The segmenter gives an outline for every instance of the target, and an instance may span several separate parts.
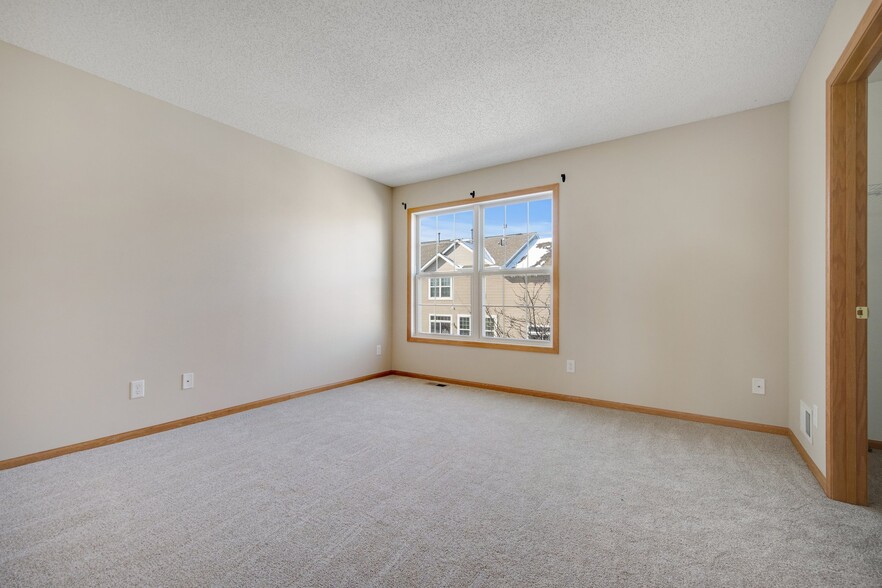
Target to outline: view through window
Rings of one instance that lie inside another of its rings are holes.
[[[554,307],[557,185],[508,194],[409,210],[411,259],[410,312],[409,338],[423,341],[503,346],[542,350],[556,349],[556,311]],[[472,329],[473,320],[478,320],[481,329]]]

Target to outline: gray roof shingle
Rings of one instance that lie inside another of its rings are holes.
[[[510,234],[504,237],[500,235],[484,237],[485,253],[492,262],[492,266],[503,266],[509,263],[516,254],[537,236],[536,232]],[[442,240],[440,241],[421,242],[420,247],[420,267],[425,266],[438,253],[442,253],[453,244],[455,240]],[[465,245],[472,247],[471,241],[461,240]]]

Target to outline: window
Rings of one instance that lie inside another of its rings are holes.
[[[557,283],[557,254],[558,184],[537,188],[408,210],[409,240],[408,341],[478,346],[557,353],[557,327],[559,323],[555,303]],[[480,329],[471,329],[471,318],[476,313],[481,318]]]
[[[430,299],[452,299],[452,278],[446,277],[439,277],[437,278],[430,278],[429,295]]]
[[[496,316],[492,317],[485,317],[484,330],[484,337],[496,337],[496,331],[497,327]]]
[[[551,330],[549,325],[538,325],[531,323],[528,330],[528,335],[530,339],[535,340],[550,340],[550,332]]]
[[[430,325],[430,332],[434,334],[450,334],[451,332],[452,319],[451,315],[430,315],[429,319]]]
[[[461,336],[470,336],[470,315],[458,315],[458,334]]]

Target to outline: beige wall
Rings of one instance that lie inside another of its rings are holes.
[[[874,195],[868,198],[868,306],[872,310],[868,326],[868,438],[882,442],[882,195]],[[868,119],[868,184],[873,185],[882,185],[882,82],[876,82],[869,85]]]
[[[0,48],[0,459],[89,439],[394,367],[400,369],[790,426],[797,431],[799,399],[819,406],[821,424],[809,453],[824,472],[825,80],[870,0],[838,0],[789,105],[784,104],[423,183],[391,190],[371,181],[1,42]],[[561,352],[560,356],[407,343],[405,339],[405,211],[389,203],[406,201],[411,207],[555,182],[562,172],[569,180],[561,186]],[[147,398],[128,401],[128,380],[146,378]],[[354,251],[378,251],[376,264],[351,263]],[[750,394],[750,377],[767,378],[767,396]],[[179,390],[181,371],[196,372],[196,389]],[[563,373],[566,358],[578,361],[576,374]]]
[[[389,369],[390,190],[384,186],[44,58],[0,42],[0,460],[374,372]],[[146,399],[128,400],[128,381],[143,378],[147,381]],[[183,371],[195,372],[195,389],[180,391],[180,378]],[[375,344],[384,344],[385,355],[376,357]]]
[[[469,173],[393,189],[393,200],[414,207],[461,199],[473,190],[485,195],[557,182],[563,172],[568,180],[561,186],[560,267],[561,297],[560,355],[454,347],[406,342],[406,212],[400,207],[393,208],[393,340],[395,369],[604,399],[780,425],[787,423],[787,141],[788,105],[779,105]],[[751,377],[766,377],[767,395],[760,396],[751,393]],[[565,359],[576,359],[576,374],[565,374]]]
[[[789,356],[790,400],[788,414],[789,427],[799,434],[799,400],[818,407],[819,425],[812,445],[800,436],[809,454],[822,472],[826,472],[825,369],[825,355],[826,189],[826,80],[869,5],[869,0],[839,0],[834,6],[791,100],[789,130],[790,143],[789,254]]]

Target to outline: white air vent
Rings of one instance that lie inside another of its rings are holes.
[[[813,439],[814,425],[813,414],[811,408],[801,401],[800,402],[800,430],[808,440],[810,444],[813,444]]]

